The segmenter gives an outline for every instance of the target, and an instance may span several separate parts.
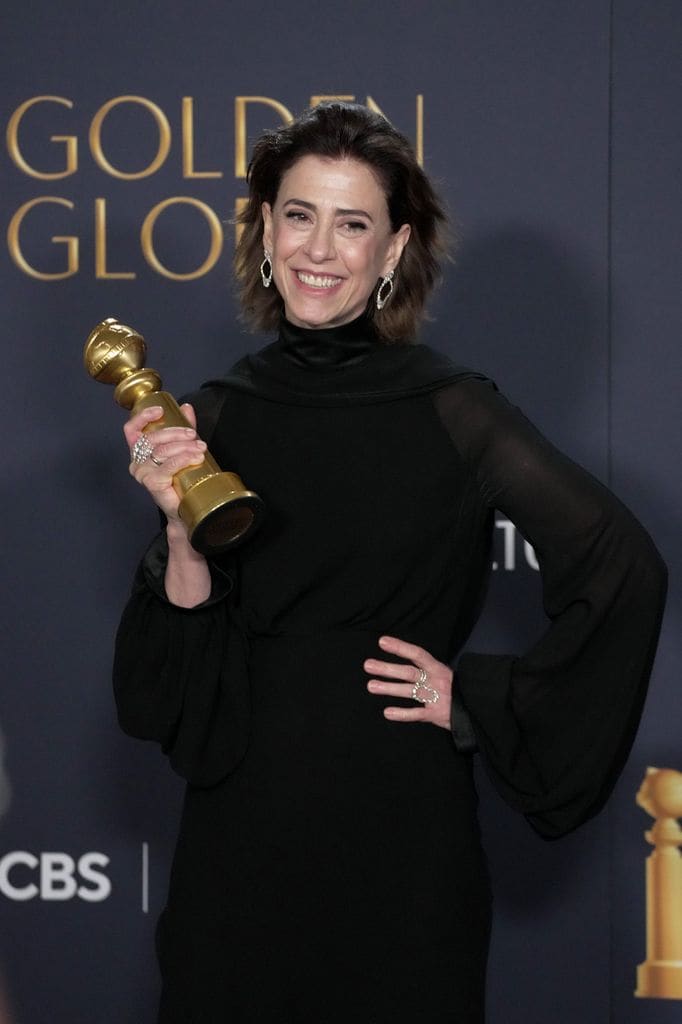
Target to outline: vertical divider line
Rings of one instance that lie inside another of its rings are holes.
[[[613,268],[612,264],[613,250],[613,140],[614,68],[614,0],[609,0],[608,9],[608,85],[607,108],[607,143],[606,252],[607,266],[606,270],[607,360],[606,408],[607,412],[607,458],[606,469],[608,486],[612,487],[613,465],[612,453],[613,401]],[[609,804],[607,814],[607,922],[609,947],[608,952],[608,1024],[615,1024],[614,1008],[615,952],[614,899],[615,895],[613,813]]]
[[[612,443],[613,411],[612,407],[613,393],[612,389],[613,357],[613,269],[612,265],[613,245],[613,117],[614,69],[613,64],[614,0],[609,0],[608,17],[608,89],[607,112],[607,160],[606,231],[606,257],[607,261],[606,276],[607,352],[607,393],[606,397],[607,417],[607,483],[611,488],[613,472]]]
[[[141,885],[141,902],[142,912],[146,915],[149,911],[149,844],[143,841],[142,846]]]

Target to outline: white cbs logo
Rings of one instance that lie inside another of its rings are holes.
[[[111,894],[111,882],[103,870],[109,863],[109,858],[100,852],[89,852],[82,855],[77,862],[69,854],[61,852],[44,852],[38,855],[25,851],[15,851],[5,854],[0,860],[0,893],[13,901],[25,901],[37,898],[47,901],[64,901],[76,898],[89,902],[101,902]]]

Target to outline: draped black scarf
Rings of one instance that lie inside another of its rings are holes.
[[[258,352],[241,358],[224,377],[206,382],[205,387],[225,386],[247,392],[266,400],[303,405],[347,405],[383,402],[428,392],[461,379],[484,379],[481,374],[455,364],[446,356],[424,345],[408,343],[387,344],[378,338],[371,319],[364,315],[339,327],[313,329],[299,328],[282,317],[278,338]]]

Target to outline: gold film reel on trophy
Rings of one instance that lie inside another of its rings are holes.
[[[258,495],[247,489],[237,474],[223,471],[207,451],[202,463],[182,470],[173,477],[173,485],[180,499],[179,514],[187,529],[191,545],[204,555],[220,554],[247,538],[261,522],[265,507]],[[115,386],[114,397],[119,405],[135,414],[151,406],[161,406],[164,416],[145,427],[145,433],[172,426],[191,426],[183,415],[177,402],[168,392],[163,391],[161,378],[156,371],[143,365],[146,357],[146,343],[138,332],[110,317],[97,324],[85,342],[84,361],[87,372],[97,381]]]
[[[682,815],[682,771],[649,767],[636,797],[636,803],[656,819],[652,828],[644,834],[646,838],[655,848],[646,861],[647,939],[646,944],[647,956],[645,962],[638,966],[636,997],[682,999],[682,857],[679,849],[682,845],[682,829],[678,820]]]

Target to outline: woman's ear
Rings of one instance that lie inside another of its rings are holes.
[[[411,232],[411,228],[409,224],[404,224],[392,235],[383,272],[384,276],[391,271],[395,271],[406,245],[408,243]]]
[[[263,232],[263,247],[270,252],[272,251],[272,212],[270,204],[267,202],[263,202],[261,209],[264,227]]]

